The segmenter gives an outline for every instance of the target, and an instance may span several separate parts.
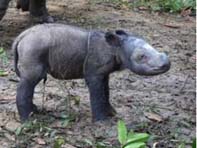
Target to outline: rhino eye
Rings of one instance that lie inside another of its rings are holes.
[[[142,55],[138,55],[137,60],[140,61],[141,61],[147,57],[143,54]]]

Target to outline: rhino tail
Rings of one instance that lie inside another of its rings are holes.
[[[18,52],[17,48],[20,40],[19,39],[18,37],[14,42],[12,46],[12,50],[14,51],[14,68],[16,73],[20,78],[20,72],[18,68]]]
[[[30,32],[31,32],[31,29],[27,29],[29,30],[26,30],[23,32],[17,37],[12,45],[12,50],[14,54],[14,68],[16,73],[20,78],[20,72],[18,68],[18,58],[19,60],[18,53],[18,45],[23,38]]]

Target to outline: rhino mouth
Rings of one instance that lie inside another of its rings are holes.
[[[170,68],[170,63],[165,65],[157,67],[153,66],[155,67],[147,66],[146,66],[142,68],[143,67],[139,68],[137,71],[133,71],[136,73],[140,75],[148,76],[152,76],[160,74],[167,72]]]
[[[169,70],[171,66],[171,64],[172,63],[168,62],[166,63],[165,63],[161,66],[154,68],[153,67],[153,71],[157,71],[155,72],[159,71],[157,72],[163,71],[164,71],[164,72]]]
[[[152,73],[152,75],[155,75],[167,72],[170,68],[171,67],[170,64],[171,63],[158,67],[151,68],[150,73]]]

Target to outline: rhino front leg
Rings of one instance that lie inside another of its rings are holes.
[[[41,18],[41,22],[45,22],[50,23],[54,22],[54,20],[49,14],[46,7],[46,0],[30,0],[30,4],[29,9],[31,15],[36,17],[40,17]]]
[[[39,81],[35,82],[31,81],[27,79],[21,79],[18,85],[17,90],[16,102],[17,106],[21,121],[24,121],[28,119],[29,115],[33,112],[37,112],[37,108],[36,105],[33,104],[33,97],[34,89],[36,85]]]
[[[0,0],[0,21],[2,19],[5,14],[8,7],[8,3],[9,5],[10,0]]]
[[[115,115],[115,111],[111,105],[109,101],[109,93],[108,80],[108,76],[89,76],[85,78],[87,84],[89,89],[90,95],[91,106],[93,118],[93,121],[105,120],[111,116]]]
[[[109,113],[108,111],[109,115],[110,116],[114,116],[116,114],[116,110],[112,107],[109,100],[110,96],[109,89],[109,77],[107,77],[109,76],[105,77],[104,84],[105,89],[104,87],[105,92],[104,90],[105,94],[105,95],[107,99],[110,106],[109,109]]]

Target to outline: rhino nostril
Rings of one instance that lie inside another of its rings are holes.
[[[168,57],[168,52],[166,51],[164,51],[164,55],[165,53]]]
[[[161,67],[161,69],[166,70],[168,70],[169,69],[171,64],[169,63],[171,62],[165,62]]]

